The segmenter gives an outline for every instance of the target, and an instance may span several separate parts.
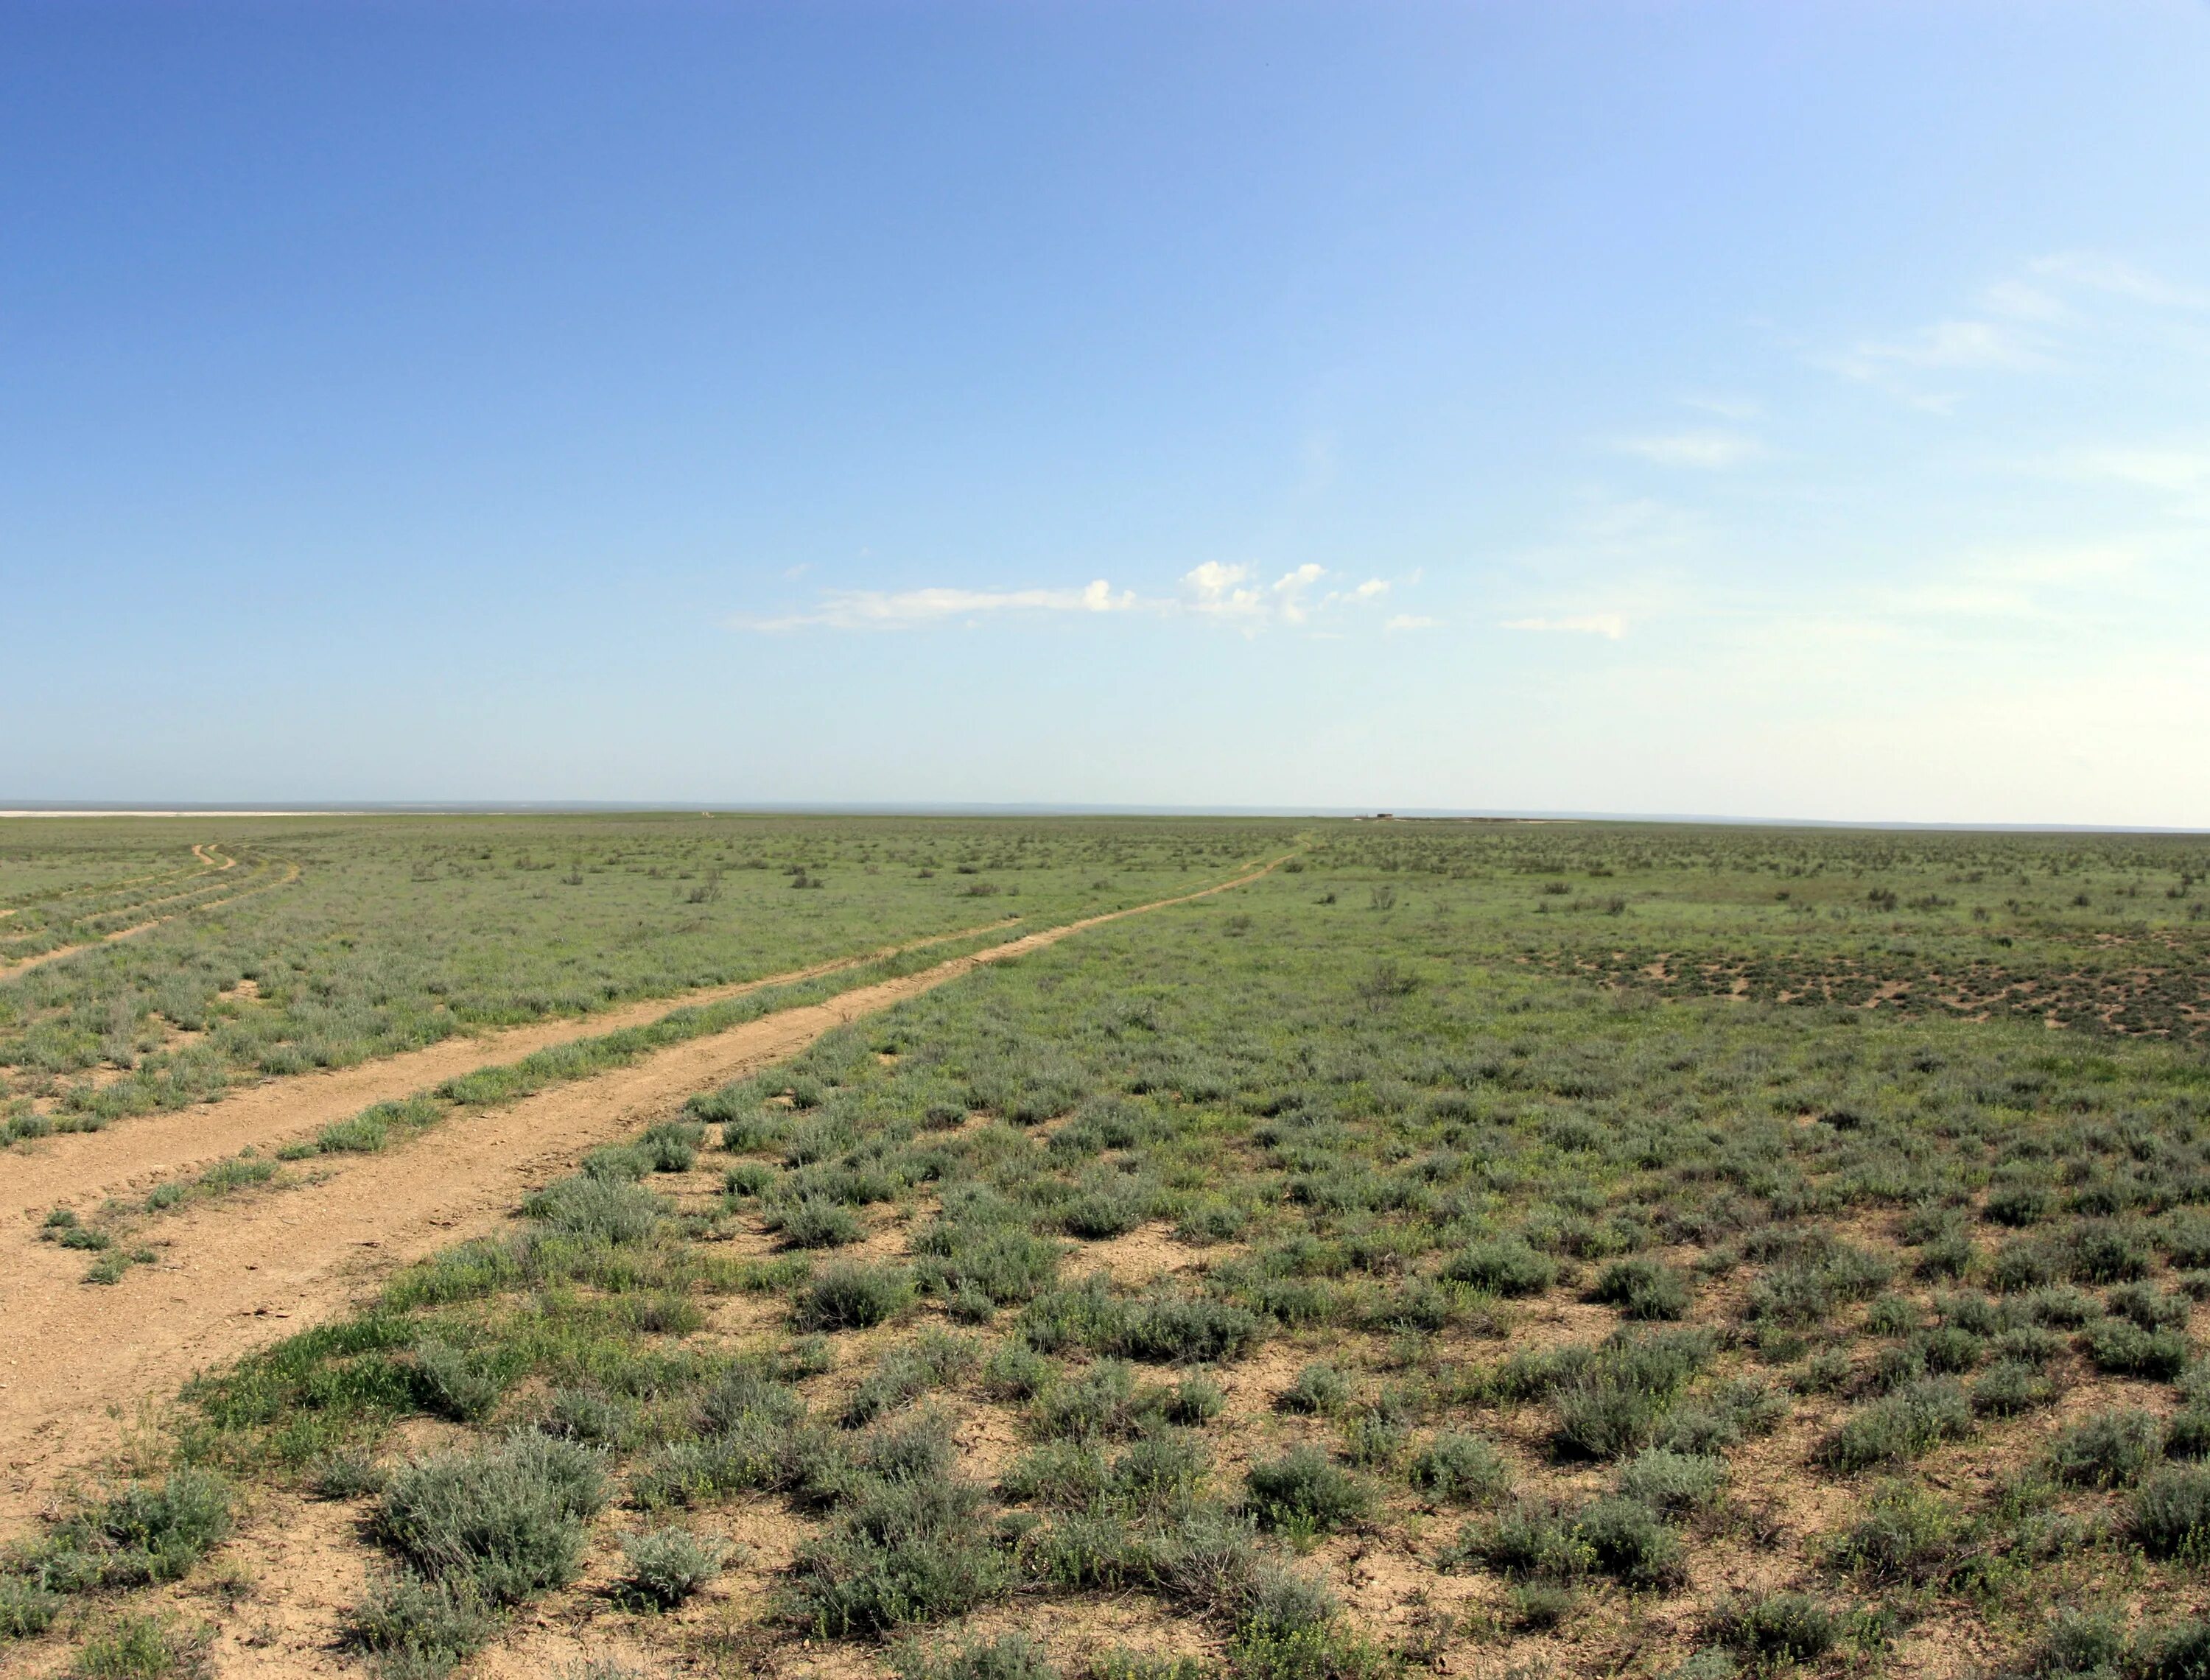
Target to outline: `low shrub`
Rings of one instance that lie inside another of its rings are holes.
[[[1615,1260],[1604,1268],[1590,1293],[1591,1301],[1616,1307],[1624,1318],[1645,1321],[1676,1321],[1685,1316],[1692,1298],[1688,1280],[1675,1269],[1647,1258]]]
[[[2149,1284],[2135,1282],[2111,1289],[2105,1300],[2110,1312],[2128,1320],[2145,1331],[2184,1331],[2191,1320],[2193,1304],[2185,1295],[2164,1292]]]
[[[177,1580],[231,1531],[231,1498],[227,1483],[212,1472],[188,1467],[173,1472],[157,1484],[136,1484],[126,1487],[105,1502],[66,1518],[26,1554],[30,1572],[46,1587],[66,1593]]]
[[[1482,1503],[1500,1498],[1509,1490],[1513,1478],[1510,1464],[1494,1444],[1480,1436],[1446,1432],[1435,1436],[1414,1455],[1408,1472],[1411,1485],[1437,1499],[1452,1502]]]
[[[620,1246],[643,1243],[655,1233],[666,1211],[661,1197],[635,1183],[586,1176],[562,1179],[530,1196],[524,1203],[524,1213],[541,1225],[547,1232]]]
[[[1225,1395],[1216,1382],[1200,1374],[1184,1378],[1175,1388],[1167,1404],[1166,1412],[1169,1421],[1186,1426],[1201,1426],[1220,1417],[1226,1407]]]
[[[1662,1591],[1680,1586],[1686,1578],[1679,1536],[1664,1525],[1656,1511],[1637,1498],[1608,1497],[1597,1500],[1579,1514],[1573,1532],[1597,1569],[1633,1588]]]
[[[2147,1331],[2128,1319],[2110,1319],[2090,1327],[2085,1334],[2086,1350],[2098,1370],[2107,1374],[2167,1381],[2178,1376],[2188,1364],[2190,1350],[2187,1336],[2177,1331]]]
[[[589,1448],[541,1435],[519,1434],[492,1448],[440,1454],[410,1464],[391,1478],[377,1518],[379,1535],[424,1576],[433,1581],[466,1583],[489,1605],[512,1603],[572,1579],[581,1562],[586,1520],[604,1507],[606,1496],[599,1460]]]
[[[157,1677],[204,1673],[214,1631],[207,1627],[186,1628],[174,1614],[123,1612],[98,1627],[79,1648],[71,1672],[85,1680],[156,1680]]]
[[[344,1632],[349,1643],[377,1657],[379,1669],[396,1680],[435,1680],[492,1639],[498,1622],[467,1580],[427,1581],[411,1574],[397,1574],[372,1581],[367,1597],[348,1614]]]
[[[1038,1647],[1023,1634],[1010,1633],[988,1641],[964,1645],[952,1651],[928,1658],[916,1650],[903,1653],[896,1669],[902,1680],[1060,1680],[1059,1674]],[[1112,1680],[1181,1680],[1181,1677],[1115,1671]],[[1090,1680],[1100,1680],[1098,1671],[1093,1666]]]
[[[1253,1464],[1247,1473],[1247,1506],[1259,1526],[1312,1532],[1332,1530],[1362,1515],[1371,1505],[1371,1494],[1365,1484],[1314,1448],[1298,1446],[1274,1460]]]
[[[1331,1412],[1349,1405],[1355,1394],[1350,1380],[1331,1365],[1316,1362],[1304,1367],[1277,1401],[1282,1410],[1313,1415]]]
[[[1904,1481],[1877,1488],[1868,1502],[1867,1513],[1841,1535],[1830,1547],[1829,1557],[1837,1568],[1874,1581],[1927,1584],[1944,1577],[1957,1553],[1954,1526],[1947,1511],[1925,1490]]]
[[[1460,1251],[1446,1262],[1440,1274],[1445,1279],[1501,1296],[1514,1298],[1539,1294],[1551,1288],[1557,1278],[1556,1263],[1537,1252],[1523,1240],[1511,1239],[1474,1244]]]
[[[1575,1533],[1575,1512],[1551,1499],[1524,1496],[1484,1523],[1467,1525],[1441,1561],[1446,1565],[1472,1560],[1506,1575],[1568,1579],[1585,1573],[1594,1565],[1590,1549]]]
[[[894,1464],[872,1470],[848,1496],[835,1529],[801,1548],[779,1599],[782,1615],[820,1636],[873,1635],[963,1613],[1003,1593],[1011,1583],[1011,1563],[989,1541],[978,1520],[979,1491],[951,1479],[939,1468],[899,1469]]]
[[[2049,1454],[2050,1472],[2059,1481],[2074,1485],[2111,1487],[2134,1482],[2163,1458],[2163,1430],[2156,1418],[2139,1410],[2118,1409],[2099,1412],[2061,1432],[2051,1444]]]
[[[1562,1453],[1587,1458],[1606,1460],[1639,1450],[1655,1439],[1663,1407],[1663,1397],[1642,1388],[1595,1377],[1579,1382],[1556,1396],[1556,1422],[1552,1441]]]
[[[1916,1382],[1850,1415],[1819,1447],[1817,1456],[1827,1466],[1845,1472],[1914,1459],[1941,1442],[1971,1433],[1973,1412],[1965,1393],[1952,1381],[1931,1380]]]
[[[728,1551],[722,1542],[702,1538],[686,1530],[670,1527],[623,1537],[619,1543],[629,1569],[623,1582],[624,1593],[632,1603],[661,1610],[671,1609],[695,1595],[718,1575]]]
[[[776,1214],[769,1222],[770,1228],[778,1230],[788,1245],[798,1249],[816,1249],[844,1246],[860,1240],[865,1230],[856,1214],[846,1205],[809,1197]]]
[[[2146,1628],[2135,1637],[2125,1665],[2130,1680],[2195,1680],[2210,1672],[2210,1621],[2189,1617]]]
[[[2056,1384],[2035,1364],[2006,1359],[1990,1367],[1974,1382],[1970,1391],[1971,1406],[1977,1415],[1995,1417],[2012,1417],[2053,1402],[2057,1394]]]
[[[2127,1532],[2152,1557],[2200,1560],[2210,1548],[2210,1469],[2189,1466],[2165,1470],[2147,1478],[2135,1492],[2127,1514]]]
[[[898,1268],[841,1262],[818,1274],[800,1290],[794,1311],[795,1321],[801,1329],[831,1332],[873,1328],[899,1314],[911,1303],[915,1290],[911,1274]]]
[[[504,1385],[494,1365],[468,1352],[435,1340],[425,1339],[415,1345],[414,1351],[419,1391],[427,1408],[459,1422],[478,1422],[490,1415],[502,1396]]]
[[[1115,1334],[1107,1337],[1102,1350],[1153,1363],[1217,1363],[1239,1357],[1259,1341],[1262,1326],[1257,1316],[1238,1306],[1211,1298],[1168,1298],[1134,1304]]]
[[[1784,1593],[1730,1599],[1715,1611],[1708,1625],[1709,1635],[1715,1641],[1759,1663],[1808,1662],[1824,1655],[1835,1643],[1839,1630],[1832,1612],[1818,1600],[1802,1593]]]
[[[19,1575],[0,1575],[0,1640],[30,1638],[45,1631],[58,1616],[64,1599],[34,1580]]]
[[[759,1195],[774,1182],[776,1176],[776,1169],[765,1163],[744,1159],[725,1169],[723,1178],[724,1194],[738,1197],[749,1197]]]
[[[1660,1448],[1645,1450],[1622,1466],[1614,1483],[1619,1496],[1639,1502],[1665,1519],[1678,1519],[1716,1502],[1725,1484],[1725,1460],[1714,1456],[1681,1453]]]
[[[2165,1427],[2165,1451],[2168,1456],[2177,1459],[2202,1459],[2210,1456],[2210,1407],[2198,1403],[2189,1406],[2170,1418]]]

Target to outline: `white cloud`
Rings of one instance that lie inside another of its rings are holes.
[[[843,629],[898,629],[925,626],[950,619],[1005,613],[1104,613],[1129,611],[1141,605],[1131,591],[1115,596],[1107,581],[1098,580],[1080,589],[1030,589],[999,591],[931,587],[901,592],[830,591],[815,611],[767,618],[740,617],[735,628],[762,631],[778,631],[815,626]]]
[[[1283,622],[1300,625],[1307,620],[1307,608],[1304,597],[1307,590],[1325,575],[1325,569],[1315,563],[1307,563],[1277,580],[1272,587],[1276,608]]]
[[[2069,312],[2062,301],[2044,289],[2021,280],[2009,280],[1988,287],[1983,297],[1990,310],[2014,319],[2040,322],[2056,322],[2067,318]]]
[[[2051,254],[2034,260],[2027,268],[2037,276],[2158,306],[2190,310],[2210,310],[2210,292],[2171,282],[2132,263],[2104,253],[2074,251]]]
[[[1949,319],[1899,338],[1863,340],[1828,364],[1846,377],[1875,384],[1892,385],[1899,371],[2025,370],[2046,365],[2050,359],[2038,345],[2013,328],[1985,320]]]
[[[1621,450],[1662,466],[1703,470],[1724,470],[1754,459],[1765,453],[1763,445],[1755,438],[1739,433],[1712,430],[1700,430],[1626,439],[1616,445]]]
[[[2210,311],[2210,292],[2174,282],[2107,252],[2069,251],[2038,256],[1982,290],[1977,313],[1940,320],[1914,332],[1863,338],[1845,350],[1813,358],[1814,364],[1851,380],[1875,386],[1917,407],[1946,413],[1960,400],[1958,391],[1928,388],[1923,382],[1928,375],[2027,371],[2055,366],[2081,351],[2120,303],[2159,310]]]
[[[1614,612],[1548,617],[1529,617],[1503,622],[1502,628],[1519,631],[1584,634],[1598,635],[1615,641],[1625,635],[1628,623],[1624,615]]]
[[[903,591],[836,590],[826,592],[813,608],[776,616],[742,615],[730,620],[731,629],[770,633],[817,628],[848,630],[894,630],[927,628],[954,621],[1049,614],[1183,616],[1235,623],[1250,634],[1274,624],[1304,629],[1319,617],[1378,604],[1392,587],[1388,580],[1374,577],[1346,590],[1319,590],[1328,569],[1307,562],[1265,583],[1249,563],[1207,561],[1182,575],[1176,594],[1164,598],[1146,597],[1098,580],[1082,588],[974,589],[936,587]]]
[[[1208,560],[1184,575],[1181,580],[1184,604],[1190,611],[1206,615],[1245,618],[1256,617],[1265,611],[1265,593],[1250,585],[1254,569],[1247,564],[1230,564]]]
[[[2160,492],[2210,511],[2210,448],[2167,446],[2164,447],[2107,447],[2080,451],[2072,458],[2071,466],[2080,475]]]
[[[1684,406],[1727,420],[1741,423],[1761,418],[1764,411],[1762,404],[1755,398],[1736,394],[1701,393],[1683,396],[1681,400]]]
[[[1410,614],[1397,614],[1385,622],[1383,628],[1386,632],[1398,632],[1440,628],[1443,621],[1436,617]]]

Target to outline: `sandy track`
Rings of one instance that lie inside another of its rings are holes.
[[[229,896],[195,905],[75,945],[63,947],[7,965],[0,965],[0,978],[8,978],[102,946],[127,940],[195,912],[220,908],[254,895],[297,882],[302,872],[299,864],[287,864],[287,872],[279,879],[246,887]],[[202,873],[216,875],[235,866],[238,859],[226,856],[223,864]],[[150,908],[190,895],[188,891],[151,901],[144,907]],[[210,864],[216,854],[195,845],[194,853]]]
[[[277,1078],[227,1093],[218,1103],[123,1120],[99,1131],[59,1135],[0,1156],[0,1197],[29,1218],[39,1218],[54,1205],[82,1206],[200,1167],[251,1147],[267,1151],[308,1136],[377,1102],[402,1098],[489,1064],[516,1060],[535,1051],[655,1021],[678,1009],[708,1004],[763,989],[818,978],[904,952],[979,935],[1008,924],[1002,921],[873,950],[752,980],[643,1001],[601,1013],[447,1039],[420,1049],[339,1069]],[[10,1253],[11,1231],[0,1236],[0,1258]]]
[[[631,1133],[696,1092],[796,1054],[833,1027],[923,993],[988,963],[1040,949],[1089,927],[1228,891],[1271,872],[1280,859],[1201,891],[1071,923],[676,1046],[632,1066],[448,1123],[384,1154],[346,1159],[317,1183],[193,1211],[164,1223],[168,1257],[109,1289],[82,1285],[85,1255],[35,1242],[21,1225],[0,1254],[0,1309],[10,1330],[0,1370],[0,1520],[19,1521],[34,1513],[62,1478],[95,1461],[118,1441],[121,1418],[142,1398],[166,1399],[195,1370],[235,1358],[353,1305],[396,1266],[500,1225],[527,1190],[569,1169],[586,1149]]]

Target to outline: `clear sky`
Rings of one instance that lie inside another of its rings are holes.
[[[0,799],[978,801],[1433,807],[2210,826],[2210,9],[2195,0],[1894,3],[1148,4],[0,3]]]

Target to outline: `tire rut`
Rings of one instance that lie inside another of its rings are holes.
[[[1090,927],[1229,891],[1271,872],[1281,858],[1200,890],[1069,923],[678,1045],[631,1066],[456,1121],[383,1154],[351,1158],[309,1185],[177,1215],[165,1223],[168,1257],[106,1289],[81,1284],[83,1255],[31,1239],[9,1243],[0,1304],[13,1333],[0,1358],[0,1522],[27,1519],[71,1473],[90,1468],[118,1439],[123,1415],[147,1397],[166,1401],[194,1371],[231,1360],[353,1305],[397,1267],[504,1223],[528,1190],[568,1170],[586,1150],[629,1134],[678,1107],[691,1093],[795,1055],[835,1027],[918,996],[988,964],[1041,949]]]
[[[308,1136],[377,1102],[400,1099],[480,1068],[623,1028],[649,1024],[676,1009],[708,1004],[768,988],[816,978],[901,954],[989,932],[1018,918],[1003,920],[871,950],[751,980],[642,1001],[597,1014],[450,1038],[416,1050],[338,1069],[282,1077],[236,1088],[214,1103],[116,1122],[97,1131],[67,1133],[16,1147],[5,1156],[0,1195],[33,1219],[57,1205],[82,1206],[210,1165],[250,1147],[266,1152]]]

